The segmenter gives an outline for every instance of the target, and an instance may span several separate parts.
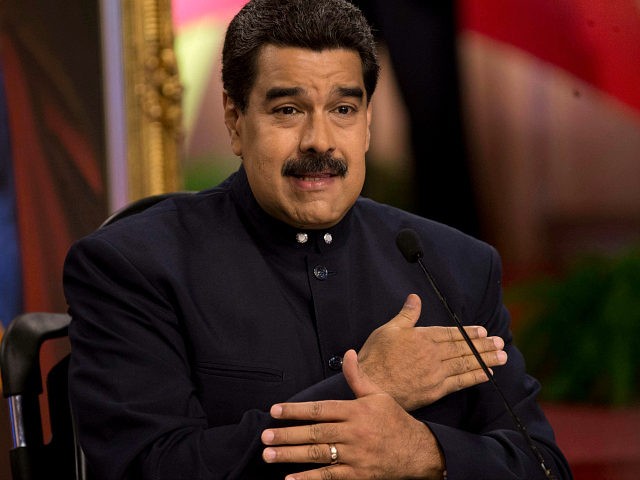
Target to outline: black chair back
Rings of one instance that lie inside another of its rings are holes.
[[[3,396],[8,399],[13,445],[10,454],[12,480],[37,480],[66,479],[87,480],[91,478],[90,469],[77,440],[69,402],[67,374],[68,370],[69,354],[56,363],[48,373],[46,383],[50,423],[52,438],[45,444],[42,426],[42,415],[39,398],[43,390],[40,357],[41,346],[46,340],[67,337],[71,316],[59,313],[26,313],[13,319],[3,336],[0,348],[0,367],[3,385]],[[149,196],[130,203],[107,218],[100,227],[116,222],[122,218],[138,213],[168,198],[191,194],[195,192],[175,192]]]
[[[81,459],[76,457],[74,435],[68,400],[67,381],[68,354],[52,367],[47,377],[47,393],[52,441],[44,443],[39,397],[43,390],[40,362],[40,349],[45,340],[66,337],[70,318],[67,314],[45,313],[27,313],[17,317],[11,322],[3,336],[0,351],[0,364],[3,386],[3,396],[8,399],[13,447],[10,451],[11,470],[14,480],[33,480],[51,478],[52,471],[57,473],[56,478],[66,479],[81,478],[76,471]]]

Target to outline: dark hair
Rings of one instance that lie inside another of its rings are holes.
[[[359,53],[362,64],[363,76],[367,99],[371,99],[377,83],[379,68],[374,39],[369,25],[360,10],[346,0],[250,0],[232,20],[227,30],[223,50],[222,81],[227,93],[241,111],[245,110],[250,92],[255,81],[257,60],[261,47],[268,44],[279,46],[299,47],[319,51],[326,49],[341,48],[352,49]]]

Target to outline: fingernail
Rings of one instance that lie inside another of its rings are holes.
[[[276,458],[276,452],[274,449],[268,448],[263,451],[263,457],[266,462],[273,462]]]
[[[273,405],[270,412],[272,417],[277,418],[279,418],[282,414],[283,411],[282,406],[278,405]]]
[[[504,342],[501,337],[494,337],[493,340],[494,345],[498,348],[500,349],[504,347]]]
[[[417,307],[418,303],[417,297],[414,295],[409,295],[406,300],[404,306],[404,307],[409,309],[413,309]]]
[[[505,363],[507,360],[507,353],[503,351],[499,351],[497,352],[497,356],[498,360],[502,363]]]
[[[270,443],[274,440],[275,436],[274,432],[271,430],[265,430],[262,435],[262,439],[264,443]]]
[[[477,330],[477,334],[479,338],[483,338],[487,336],[488,332],[487,331],[484,327],[478,327]]]

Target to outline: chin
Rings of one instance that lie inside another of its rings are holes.
[[[329,228],[333,226],[339,222],[344,215],[330,215],[332,216],[324,215],[319,216],[315,215],[308,215],[310,216],[298,217],[296,224],[297,228],[308,229],[318,229]]]

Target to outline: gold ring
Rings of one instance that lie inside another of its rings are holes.
[[[330,456],[330,464],[333,465],[338,463],[338,451],[335,445],[336,444],[329,444]]]

